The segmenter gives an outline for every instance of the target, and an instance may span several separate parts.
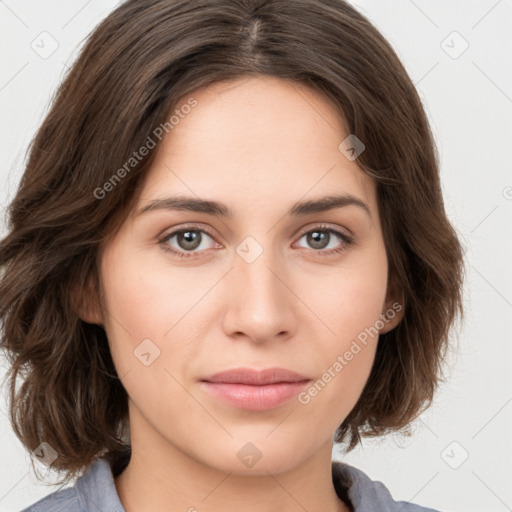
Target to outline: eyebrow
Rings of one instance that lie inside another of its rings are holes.
[[[225,205],[217,201],[185,196],[176,196],[163,199],[156,199],[151,201],[136,212],[137,217],[147,212],[164,209],[183,211],[187,211],[206,214],[224,218],[235,218],[235,213]],[[360,208],[366,212],[371,219],[371,213],[368,205],[358,198],[349,194],[344,194],[340,195],[331,195],[315,199],[295,203],[287,213],[288,216],[297,217],[349,206],[355,206]]]

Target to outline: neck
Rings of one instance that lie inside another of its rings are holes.
[[[260,471],[261,474],[221,470],[190,456],[167,442],[164,447],[153,443],[147,436],[140,439],[132,432],[132,453],[128,466],[114,479],[117,492],[126,512],[144,511],[153,512],[164,510],[182,510],[193,512],[207,508],[212,512],[237,512],[242,509],[246,512],[296,512],[299,507],[310,512],[349,512],[349,507],[338,497],[333,483],[331,462],[332,444],[323,447],[311,457],[294,466],[278,472]]]

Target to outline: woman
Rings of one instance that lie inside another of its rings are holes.
[[[319,510],[346,511],[381,510],[426,511],[433,510],[393,499],[386,487],[352,466],[330,460],[334,441],[350,452],[363,438],[403,430],[432,402],[452,323],[461,310],[462,248],[444,210],[435,145],[418,93],[390,45],[367,19],[342,0],[259,1],[207,0],[129,0],[118,7],[94,30],[62,85],[32,145],[25,173],[9,211],[9,232],[0,244],[2,345],[10,359],[10,403],[13,428],[34,459],[72,478],[83,474],[73,487],[51,494],[25,510],[159,510]]]

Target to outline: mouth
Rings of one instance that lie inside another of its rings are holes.
[[[232,406],[243,409],[257,411],[261,411],[276,408],[288,402],[302,390],[311,380],[310,378],[292,371],[280,368],[271,368],[259,371],[246,368],[236,368],[215,374],[200,380],[204,390],[215,397]]]
[[[216,373],[200,380],[215,383],[237,384],[256,385],[263,385],[279,383],[293,383],[311,380],[310,378],[293,371],[277,367],[260,370],[239,367]]]

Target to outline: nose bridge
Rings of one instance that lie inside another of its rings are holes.
[[[242,295],[246,294],[258,301],[262,300],[266,303],[274,301],[279,301],[277,295],[282,296],[282,292],[283,282],[275,276],[283,271],[276,253],[270,244],[271,237],[266,238],[265,246],[252,237],[247,237],[237,248],[237,259],[235,265],[235,271],[237,278],[241,280],[242,285]],[[244,286],[247,290],[243,290]]]
[[[288,321],[290,317],[290,293],[285,286],[286,278],[282,275],[284,271],[277,253],[269,246],[265,246],[253,237],[247,237],[236,249],[237,254],[234,261],[234,267],[231,278],[234,282],[234,295],[232,295],[232,303],[229,307],[231,318],[235,323],[230,327],[236,331],[243,332],[254,339],[263,339],[275,335],[284,330],[289,329]],[[268,237],[264,240],[269,241],[272,237]]]

